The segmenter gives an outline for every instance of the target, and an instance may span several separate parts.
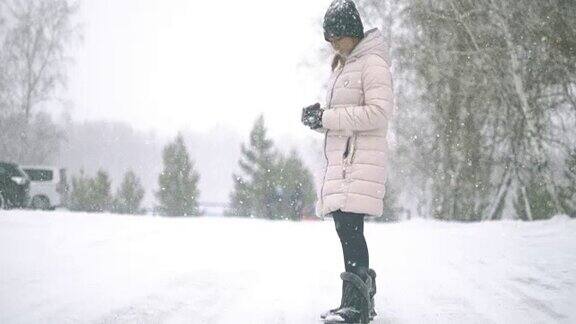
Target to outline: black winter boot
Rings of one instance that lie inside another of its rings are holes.
[[[371,302],[369,293],[372,289],[372,278],[368,276],[364,281],[358,274],[348,272],[341,273],[341,278],[343,281],[343,295],[341,308],[337,309],[332,313],[328,314],[325,318],[325,323],[369,323],[369,317],[371,306]]]
[[[372,269],[368,269],[368,274],[370,277],[372,282],[370,292],[369,290],[370,302],[370,308],[369,317],[371,321],[377,314],[375,310],[374,295],[375,295],[377,291],[376,286],[376,280],[375,282],[376,276],[376,272]]]
[[[371,288],[369,292],[370,302],[370,306],[369,319],[373,321],[373,318],[377,316],[375,309],[374,297],[377,291],[375,277],[376,279],[376,272],[372,269],[365,270],[365,268],[359,270],[360,274],[364,276],[368,275],[372,279]],[[325,319],[328,315],[333,314],[342,308],[343,303],[344,299],[344,294],[345,286],[348,282],[343,280],[342,287],[342,294],[340,306],[336,308],[331,309],[321,314],[321,319]]]

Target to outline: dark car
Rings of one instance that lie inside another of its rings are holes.
[[[27,176],[19,166],[13,163],[4,162],[0,162],[0,209],[13,208],[24,208],[27,204],[30,182]]]

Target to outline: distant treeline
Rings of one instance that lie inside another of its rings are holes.
[[[235,184],[231,197],[231,204],[225,215],[240,217],[253,217],[271,219],[282,219],[299,220],[306,216],[312,216],[314,212],[315,193],[313,176],[303,163],[295,150],[286,156],[276,149],[273,142],[267,137],[264,119],[261,115],[257,120],[250,134],[249,141],[241,147],[242,154],[239,164],[243,174],[233,176]],[[158,189],[154,192],[159,204],[154,208],[153,213],[169,216],[198,216],[203,214],[199,205],[200,192],[198,185],[201,175],[196,169],[195,164],[186,147],[182,135],[178,135],[175,140],[164,147],[162,154],[163,167],[158,176]],[[139,178],[131,170],[126,173],[120,186],[114,195],[112,191],[110,177],[105,171],[101,170],[92,178],[86,176],[83,171],[73,177],[66,191],[66,203],[70,210],[92,212],[108,212],[128,214],[140,214],[146,212],[141,206],[145,191]]]

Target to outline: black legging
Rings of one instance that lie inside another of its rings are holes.
[[[369,256],[366,242],[363,231],[364,227],[364,214],[360,214],[345,212],[338,210],[332,213],[335,224],[336,230],[340,239],[342,246],[346,272],[353,272],[358,274],[369,268]]]

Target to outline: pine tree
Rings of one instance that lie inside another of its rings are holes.
[[[267,136],[264,122],[264,118],[261,114],[256,121],[251,131],[248,145],[242,144],[241,149],[241,157],[238,163],[244,176],[234,175],[235,187],[231,197],[231,205],[227,215],[247,217],[251,216],[262,218],[273,218],[273,207],[278,198],[274,185],[274,167],[277,159],[277,155],[273,150],[273,142]]]
[[[252,203],[255,197],[253,197],[250,189],[250,185],[247,180],[236,174],[233,174],[234,186],[233,192],[231,195],[230,209],[225,211],[225,216],[230,216],[247,217],[252,216]]]
[[[81,170],[79,176],[73,176],[71,182],[71,191],[69,195],[69,209],[73,211],[87,211],[89,203],[90,195],[90,179],[86,177],[84,172],[85,171]]]
[[[83,171],[81,171],[79,176],[72,179],[72,190],[70,194],[70,209],[75,211],[96,212],[104,212],[110,210],[112,198],[111,197],[111,183],[107,173],[99,169],[95,178],[86,177]]]
[[[114,200],[113,209],[114,213],[127,214],[137,214],[142,212],[140,206],[145,192],[140,180],[133,171],[128,171],[124,176],[123,182],[117,192]]]
[[[275,152],[273,142],[267,137],[263,116],[260,116],[256,121],[250,134],[250,141],[248,145],[242,145],[239,163],[242,175],[234,174],[234,189],[231,195],[231,208],[227,211],[227,215],[244,217],[248,216],[271,219],[289,219],[296,220],[300,219],[303,213],[313,213],[313,204],[315,197],[312,174],[304,166],[295,150],[287,157]]]
[[[91,191],[92,195],[90,201],[91,199],[91,211],[98,212],[102,212],[110,210],[112,200],[111,189],[111,182],[107,173],[99,169],[94,179],[90,181],[91,185]]]
[[[313,177],[311,173],[303,164],[297,153],[293,150],[288,157],[281,156],[276,167],[277,175],[275,183],[276,191],[279,197],[277,204],[277,218],[281,218],[295,220],[300,220],[304,214],[314,215],[314,210],[315,192],[314,188]]]
[[[160,204],[159,208],[160,212],[168,216],[188,216],[199,215],[198,199],[199,195],[198,183],[200,176],[194,168],[193,162],[190,158],[185,146],[182,135],[179,134],[174,142],[165,147],[163,153],[163,158],[164,168],[159,177],[159,185],[160,189],[156,194]]]

